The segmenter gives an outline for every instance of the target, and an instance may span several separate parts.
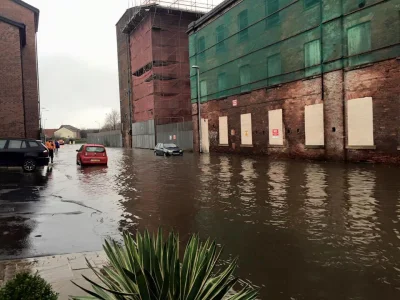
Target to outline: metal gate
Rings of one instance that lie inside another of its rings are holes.
[[[155,146],[155,133],[154,120],[148,120],[148,121],[133,123],[132,126],[132,146],[135,148],[153,149]]]
[[[157,143],[169,143],[167,142],[173,143],[177,145],[182,149],[187,150],[193,150],[193,124],[190,120],[186,122],[173,123],[161,125],[156,125],[156,139]]]

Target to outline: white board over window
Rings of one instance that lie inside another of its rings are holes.
[[[347,101],[347,114],[348,136],[348,146],[374,146],[373,123],[373,105],[371,97],[367,97],[363,98],[353,99]]]
[[[249,114],[241,114],[241,144],[244,145],[252,145],[252,124],[251,113],[247,113]]]
[[[219,144],[222,145],[228,145],[228,117],[226,116],[222,116],[224,117],[219,117]]]
[[[323,104],[315,104],[311,105],[305,106],[305,144],[308,146],[324,146],[324,121]]]
[[[269,144],[272,145],[283,145],[283,128],[282,113],[282,109],[279,109],[275,110],[271,110],[268,112],[269,126]]]

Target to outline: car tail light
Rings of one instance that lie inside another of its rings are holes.
[[[87,152],[85,152],[84,155],[87,156]]]
[[[103,157],[107,156],[105,155],[107,154],[103,153]]]

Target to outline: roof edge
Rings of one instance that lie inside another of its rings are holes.
[[[20,37],[21,45],[24,46],[26,45],[26,28],[25,24],[17,22],[0,15],[0,21],[2,21],[12,26],[19,28],[20,32]]]
[[[32,11],[35,15],[35,28],[36,32],[38,31],[39,19],[40,10],[37,8],[21,0],[10,0]]]
[[[225,0],[218,5],[210,11],[197,20],[189,24],[188,28],[189,29],[185,32],[190,33],[195,30],[199,27],[215,16],[226,8],[237,2],[242,1],[240,0]]]

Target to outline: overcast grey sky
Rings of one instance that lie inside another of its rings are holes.
[[[118,70],[115,25],[125,11],[136,0],[24,0],[28,3],[40,9],[38,40],[39,71],[41,104],[46,109],[42,111],[46,128],[57,128],[62,124],[67,124],[82,128],[96,128],[104,122],[105,114],[114,108],[119,110]],[[221,2],[221,0],[213,0],[214,4]]]

